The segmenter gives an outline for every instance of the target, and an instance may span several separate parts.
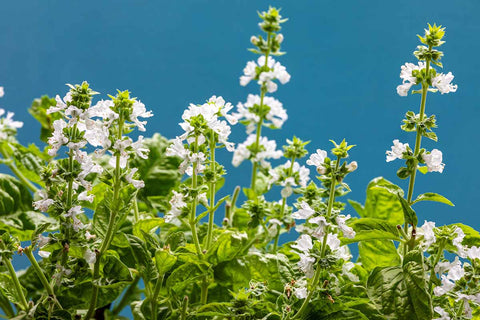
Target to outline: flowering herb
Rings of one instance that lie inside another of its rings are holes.
[[[350,191],[347,181],[359,165],[349,158],[355,147],[344,140],[339,143],[332,141],[331,150],[307,150],[311,143],[295,136],[279,144],[261,133],[263,128],[280,129],[288,118],[284,105],[271,95],[290,80],[290,75],[279,61],[284,36],[279,32],[285,20],[276,8],[259,13],[262,35],[251,37],[251,52],[259,56],[246,64],[239,85],[258,84],[258,93],[249,95],[235,107],[220,96],[213,96],[201,104],[190,104],[183,113],[177,138],[168,140],[159,135],[144,137],[152,112],[127,90],[99,98],[87,82],[69,86],[65,96],[43,97],[33,102],[30,112],[41,124],[40,139],[47,144],[43,150],[33,145],[25,147],[14,137],[24,124],[14,119],[14,114],[0,108],[0,161],[13,173],[0,175],[0,308],[8,319],[125,319],[118,314],[128,306],[137,320],[177,319],[474,319],[480,315],[480,233],[462,223],[438,227],[433,221],[422,221],[414,210],[416,202],[433,201],[454,205],[445,197],[429,191],[413,198],[417,173],[442,172],[446,170],[441,150],[421,148],[423,137],[437,142],[436,115],[426,115],[426,97],[429,92],[452,93],[457,90],[452,73],[440,73],[445,27],[429,25],[414,54],[419,63],[407,63],[401,67],[398,95],[420,94],[420,112],[408,111],[401,127],[405,132],[415,132],[415,140],[400,142],[397,138],[386,154],[386,161],[403,164],[397,172],[399,178],[408,180],[407,191],[383,178],[374,178],[368,186],[365,205],[349,200],[351,208],[341,201]],[[234,167],[250,162],[252,166],[250,186],[235,188],[232,194],[219,199],[217,195],[228,177],[225,167],[216,161],[218,152],[231,153]],[[21,273],[16,273],[12,260],[15,255],[26,255],[31,267]],[[235,143],[229,137],[237,125],[244,125],[247,136],[245,142]],[[284,243],[283,235],[290,232],[298,236],[295,241]],[[354,260],[349,248],[358,243],[358,259]]]

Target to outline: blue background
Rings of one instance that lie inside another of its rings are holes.
[[[288,53],[279,59],[292,76],[290,83],[280,87],[274,96],[282,101],[290,116],[281,131],[263,130],[264,135],[277,139],[279,145],[294,134],[303,139],[312,141],[308,147],[311,153],[317,148],[330,149],[329,139],[346,140],[358,146],[351,151],[351,159],[359,162],[359,169],[347,178],[353,192],[347,197],[364,203],[366,184],[375,176],[382,176],[407,188],[406,181],[400,181],[395,173],[402,162],[385,163],[385,152],[396,138],[414,145],[414,134],[402,132],[400,126],[404,113],[410,109],[418,113],[420,99],[418,95],[401,97],[396,94],[396,86],[400,84],[400,66],[406,62],[415,62],[412,52],[419,43],[415,34],[422,34],[427,22],[441,24],[447,27],[443,61],[445,72],[452,71],[459,88],[457,92],[446,95],[428,94],[426,112],[437,114],[439,143],[424,140],[423,147],[442,149],[446,166],[443,174],[418,175],[415,193],[437,192],[452,200],[456,207],[433,203],[421,203],[415,206],[421,222],[432,219],[439,225],[463,221],[480,230],[480,217],[477,207],[480,174],[477,162],[480,157],[480,151],[477,146],[480,92],[479,69],[480,1],[420,1],[251,1],[243,0],[213,1],[185,0],[180,1],[58,1],[2,2],[0,13],[0,86],[4,86],[6,94],[0,101],[0,107],[16,112],[15,119],[26,123],[17,136],[22,143],[38,142],[39,125],[26,111],[33,99],[44,94],[63,96],[67,90],[65,83],[79,83],[86,79],[103,98],[119,89],[128,89],[154,111],[156,117],[149,119],[148,133],[159,132],[170,138],[181,133],[178,123],[184,108],[191,102],[202,103],[212,95],[220,95],[235,104],[246,99],[248,93],[258,93],[258,87],[254,84],[240,88],[238,80],[247,61],[257,57],[246,50],[251,35],[260,33],[256,11],[267,9],[269,4],[282,8],[282,15],[289,18],[282,31],[285,37],[282,49]],[[220,152],[220,161],[227,165],[230,177],[223,192],[231,192],[236,185],[248,186],[251,167],[247,162],[235,169],[230,165],[231,155]],[[238,143],[246,138],[243,125],[233,128],[232,140]]]

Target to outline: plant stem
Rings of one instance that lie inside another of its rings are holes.
[[[326,218],[327,222],[330,217],[332,211],[335,198],[336,176],[337,170],[338,170],[341,158],[337,156],[337,159],[334,172],[332,172],[331,179],[331,183],[328,203],[327,207]],[[298,319],[304,311],[308,304],[313,294],[314,290],[317,286],[319,281],[322,270],[318,264],[317,265],[314,277],[311,288],[306,298],[298,311],[292,319]],[[322,244],[321,251],[321,258],[325,258],[327,240],[328,238],[328,228],[327,226],[325,233]]]
[[[187,315],[188,303],[188,296],[185,296],[184,299],[182,308],[181,315],[180,319],[182,320],[186,320]]]
[[[41,268],[33,255],[31,247],[25,247],[24,251],[34,270],[39,278],[41,282],[48,294],[55,302],[59,307],[61,309],[63,309],[56,297],[54,291],[52,287],[46,278]]]
[[[152,320],[157,320],[158,310],[158,304],[157,302],[159,293],[162,287],[163,282],[164,278],[164,275],[160,275],[162,276],[159,276],[156,282],[152,298],[151,299],[151,306],[152,312],[151,316]]]
[[[6,266],[12,280],[19,299],[20,299],[20,304],[23,310],[28,310],[28,304],[24,294],[23,289],[16,274],[15,270],[10,260],[5,256],[7,255],[2,255],[2,261],[5,265]],[[3,241],[0,240],[0,247],[2,251],[6,251],[7,250],[3,242]]]
[[[134,201],[133,205],[134,213],[134,222],[137,223],[139,219],[139,212],[138,205],[137,196],[136,194],[134,198],[133,202]]]
[[[196,174],[197,166],[197,162],[193,162],[192,183],[192,189],[195,194],[194,198],[192,202],[192,206],[189,221],[190,226],[192,234],[192,236],[195,246],[197,254],[201,259],[202,255],[202,250],[200,245],[196,227],[196,218],[197,196],[196,194],[197,190],[197,172]],[[196,135],[194,145],[194,153],[198,152],[198,137]]]
[[[204,306],[207,302],[208,296],[208,284],[207,277],[204,277],[202,281],[201,290],[201,302]]]
[[[274,242],[273,253],[276,253],[279,239],[281,227],[280,225],[277,225],[275,238]],[[290,166],[288,169],[287,173],[287,177],[291,177],[292,175],[294,165],[295,161],[295,157],[292,157]],[[284,197],[282,197],[282,202],[280,216],[282,218],[284,217],[286,202],[287,199]]]
[[[426,81],[422,81],[422,93],[420,109],[420,121],[422,121],[424,117],[425,113],[426,99],[429,85]],[[413,193],[416,175],[417,169],[417,164],[415,164],[415,168],[410,176],[409,185],[407,195],[407,201],[410,205],[412,202]],[[415,143],[414,154],[415,160],[418,155],[421,146],[421,142],[422,136],[420,128],[417,123],[416,130],[416,138]],[[426,59],[426,74],[428,78],[429,73],[430,63],[430,59]],[[404,226],[404,230],[408,235],[408,224],[409,223],[405,222]],[[403,252],[405,256],[408,251],[408,247],[405,243]],[[431,45],[428,49],[431,50]],[[417,226],[413,226],[414,228]]]
[[[435,267],[439,261],[443,254],[443,252],[445,245],[445,239],[442,239],[439,245],[438,251],[434,259],[434,260],[431,271],[430,272],[430,279],[428,285],[429,291],[431,295],[433,291],[433,280],[435,276],[436,278]]]
[[[137,275],[132,283],[126,291],[123,296],[119,303],[113,308],[112,312],[114,316],[118,315],[128,304],[129,303],[128,299],[135,293],[135,290],[140,279],[140,275]]]
[[[259,151],[258,150],[259,146],[259,140],[261,135],[261,131],[263,123],[263,114],[262,116],[257,124],[256,133],[256,137],[255,150]],[[255,191],[256,179],[258,166],[258,162],[255,161],[253,164],[252,171],[251,189]],[[268,65],[268,59],[270,51],[271,34],[272,33],[268,32],[267,40],[267,44],[268,50],[265,54],[265,62],[263,68],[266,68]],[[266,93],[266,89],[264,85],[261,86],[260,106],[260,110],[262,110],[264,98]]]
[[[211,245],[213,236],[214,214],[216,185],[216,170],[215,153],[216,143],[215,138],[215,134],[212,130],[210,141],[210,151],[211,169],[213,173],[213,179],[210,184],[209,188],[210,194],[210,199],[209,218],[207,235],[206,246],[206,250],[210,250],[209,249]]]
[[[9,301],[4,295],[0,295],[0,307],[3,311],[6,316],[5,319],[9,319],[14,318],[15,315],[12,307]]]
[[[94,264],[93,277],[92,285],[94,285],[89,308],[85,317],[85,320],[89,320],[93,315],[95,311],[98,296],[99,288],[95,282],[100,277],[100,261],[102,256],[108,249],[114,236],[114,232],[116,224],[116,217],[119,211],[119,195],[121,184],[120,154],[116,154],[116,162],[114,178],[112,209],[110,212],[109,222],[105,236],[99,249],[96,254],[96,260]],[[122,111],[120,112],[117,139],[122,141],[124,120]]]
[[[236,186],[233,193],[232,198],[231,205],[230,203],[230,208],[227,209],[226,213],[226,217],[228,220],[228,226],[232,226],[233,220],[233,219],[235,212],[236,201],[237,201],[240,190],[240,186]]]

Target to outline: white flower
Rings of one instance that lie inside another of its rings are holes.
[[[296,249],[304,253],[308,253],[313,247],[313,243],[311,237],[308,235],[304,235],[301,235],[296,241],[294,245],[291,245],[291,247]]]
[[[442,275],[441,278],[442,278],[441,281],[442,285],[434,288],[434,294],[437,296],[441,296],[447,293],[453,289],[455,285],[455,283],[451,281],[444,275]]]
[[[422,155],[423,159],[425,162],[427,166],[429,172],[438,172],[442,173],[445,165],[442,161],[442,153],[441,151],[437,149],[433,149],[430,153],[426,153]]]
[[[243,74],[240,78],[240,84],[241,86],[245,86],[248,85],[249,82],[256,77],[256,72],[257,64],[254,62],[256,61],[249,61],[243,70],[244,76]]]
[[[462,229],[458,227],[457,227],[455,231],[454,231],[457,235],[452,241],[453,245],[458,249],[457,253],[460,257],[465,258],[466,256],[466,254],[464,246],[462,244],[465,235]]]
[[[343,264],[342,269],[342,274],[348,277],[350,281],[354,282],[358,282],[359,281],[359,277],[356,275],[350,272],[355,266],[355,264],[351,262],[347,262]]]
[[[176,138],[172,140],[171,144],[167,147],[166,151],[166,155],[172,157],[174,156],[179,157],[182,159],[186,159],[188,158],[189,150],[186,149],[181,138],[177,136]]]
[[[48,150],[48,154],[51,156],[55,156],[60,147],[68,142],[68,140],[65,136],[63,132],[64,128],[68,127],[67,126],[67,123],[63,120],[62,119],[58,119],[53,122],[54,131],[51,136],[48,140],[48,144],[50,145],[50,149]]]
[[[435,308],[434,306],[434,311],[440,315],[442,317],[433,319],[434,320],[451,320],[450,315],[445,310],[438,306],[436,306]]]
[[[174,190],[172,190],[173,195],[169,202],[171,207],[170,211],[167,212],[164,217],[166,223],[167,222],[168,223],[182,214],[182,209],[186,207],[187,205],[185,201],[184,200],[184,195],[181,193],[177,192]]]
[[[450,280],[456,281],[461,279],[464,275],[465,274],[465,270],[463,269],[461,261],[460,261],[456,259],[448,272],[447,277]]]
[[[354,230],[350,227],[346,225],[345,221],[351,218],[351,216],[350,215],[344,216],[345,215],[340,215],[336,217],[336,221],[343,234],[344,237],[352,239],[354,238],[356,234]]]
[[[224,99],[220,96],[219,97],[215,96],[213,96],[209,99],[208,103],[211,104],[213,103],[218,109],[222,116],[226,118],[228,122],[232,125],[234,125],[238,122],[237,118],[233,115],[228,114],[228,113],[233,107],[233,106],[230,102],[226,103]]]
[[[468,258],[472,261],[476,259],[480,259],[480,247],[473,246],[467,250],[467,254]]]
[[[137,141],[133,143],[132,144],[131,146],[133,150],[137,155],[139,157],[143,159],[148,159],[148,157],[149,149],[144,147],[143,146],[143,141],[144,137],[143,136],[139,136]]]
[[[308,293],[307,288],[305,287],[301,287],[297,288],[294,288],[294,294],[296,298],[301,299],[305,299],[307,297]]]
[[[393,140],[393,146],[391,147],[391,151],[386,151],[386,162],[390,162],[396,159],[402,159],[403,157],[403,153],[407,152],[407,147],[409,147],[409,143],[402,144],[404,143],[400,143],[398,139]]]
[[[91,234],[88,230],[85,232],[85,238],[88,240],[95,239],[96,237],[96,235],[95,234]]]
[[[405,63],[405,65],[401,66],[401,71],[400,76],[403,80],[402,85],[397,86],[397,93],[401,96],[407,96],[410,89],[413,85],[417,84],[417,79],[411,74],[415,70],[420,70],[426,67],[424,62],[419,62],[418,66],[412,63]]]
[[[13,120],[14,113],[12,112],[8,112],[5,118],[0,118],[0,140],[2,140],[7,139],[9,135],[17,131],[15,130],[23,126],[23,122]],[[5,110],[0,108],[0,117],[5,114]]]
[[[4,96],[4,87],[2,86],[0,86],[0,98]]]
[[[90,264],[94,264],[96,261],[96,253],[93,251],[89,249],[87,249],[84,254],[84,259]]]
[[[327,152],[324,150],[318,149],[317,148],[316,153],[310,155],[310,158],[306,161],[307,165],[315,166],[317,168],[317,172],[320,174],[324,174],[325,172],[324,162],[327,157]]]
[[[95,121],[88,118],[85,122],[85,132],[84,137],[88,142],[91,145],[95,147],[101,146],[102,148],[107,149],[111,146],[111,142],[109,138],[109,129],[103,121],[97,120]]]
[[[130,116],[130,120],[135,123],[135,124],[141,132],[142,131],[146,131],[145,126],[147,122],[148,121],[140,121],[137,117],[148,118],[153,116],[153,114],[151,111],[147,111],[145,105],[139,101],[135,101],[133,104],[133,108],[132,112]]]
[[[299,253],[300,261],[299,259],[298,265],[301,270],[305,273],[307,278],[309,278],[313,277],[314,272],[313,265],[314,267],[315,258],[314,258],[307,254],[301,253]]]
[[[348,172],[352,172],[356,170],[357,170],[358,166],[358,165],[357,161],[353,161],[346,166],[346,167],[348,171]]]
[[[309,220],[308,222],[312,224],[317,224],[318,226],[312,233],[313,236],[319,239],[324,237],[325,233],[326,227],[331,225],[331,224],[327,222],[324,216],[318,216]]]
[[[436,242],[436,238],[433,230],[435,227],[435,222],[429,222],[425,221],[423,225],[417,230],[418,235],[423,235],[424,237],[422,245],[422,247],[424,251],[429,248],[432,244]]]
[[[45,259],[49,257],[51,254],[51,252],[40,250],[39,249],[38,254],[39,256]]]
[[[77,216],[83,213],[83,210],[81,206],[75,206],[71,208],[70,208],[66,215],[64,216],[72,218],[73,222],[73,227],[74,231],[78,232],[80,229],[84,229],[86,226],[79,220]]]
[[[299,209],[299,210],[293,213],[292,216],[295,219],[307,219],[311,217],[315,212],[309,205],[307,202],[303,201],[299,203],[300,208]]]
[[[37,238],[36,242],[39,248],[42,248],[48,244],[50,240],[50,238],[45,236],[41,234],[40,233],[37,237]]]
[[[116,140],[112,148],[115,150],[117,150],[120,156],[119,159],[119,167],[123,169],[126,167],[128,159],[129,159],[129,155],[126,149],[132,145],[132,141],[129,137],[125,139],[121,140]],[[116,156],[112,156],[109,161],[109,163],[112,167],[116,168]]]
[[[280,158],[283,154],[283,152],[279,150],[276,150],[276,142],[273,140],[269,140],[265,137],[260,137],[259,141],[259,145],[263,147],[263,150],[259,152],[253,157],[253,161],[259,162],[262,167],[268,168],[270,165],[266,160],[271,158],[276,159]],[[238,145],[234,152],[232,162],[233,165],[236,166],[240,165],[243,161],[252,157],[252,155],[248,147],[256,143],[256,134],[252,134],[247,137],[246,141]]]
[[[56,102],[56,106],[52,106],[45,112],[48,114],[54,113],[65,110],[67,107],[67,103],[70,102],[71,102],[72,98],[71,92],[68,92],[64,98],[63,97],[63,101],[58,94],[55,98]]]
[[[92,203],[94,199],[94,195],[92,194],[88,195],[87,192],[88,191],[84,191],[79,194],[77,199],[80,201],[87,201],[91,203]]]
[[[47,212],[49,207],[54,203],[54,200],[53,199],[49,199],[48,196],[47,192],[44,190],[40,190],[37,194],[39,195],[41,199],[32,203],[35,209],[43,212]]]
[[[288,82],[291,76],[286,70],[286,68],[269,56],[267,62],[264,55],[258,58],[257,63],[253,61],[249,61],[243,71],[244,74],[240,77],[240,86],[246,86],[252,80],[257,77],[257,67],[263,68],[266,64],[269,70],[261,72],[258,76],[259,81],[258,82],[259,85],[266,85],[268,92],[273,92],[277,90],[277,84],[272,81],[278,79],[280,83],[284,84]]]
[[[138,168],[132,168],[129,173],[125,176],[125,179],[130,183],[137,189],[144,188],[145,186],[145,185],[144,181],[140,180],[137,180],[133,179],[133,177],[138,170]]]
[[[337,234],[328,234],[327,239],[327,244],[333,252],[339,249],[340,247],[340,243],[341,243],[339,239],[338,238]]]
[[[238,103],[237,108],[237,113],[233,114],[234,117],[239,120],[245,121],[248,123],[246,129],[248,134],[254,131],[258,122],[260,121],[260,117],[252,111],[255,105],[260,105],[262,101],[261,102],[261,97],[257,95],[249,94],[245,103]],[[288,118],[286,111],[283,107],[282,103],[276,99],[272,97],[264,97],[263,101],[263,105],[269,107],[269,110],[264,120],[264,124],[268,126],[273,126],[276,128],[281,128],[284,123]]]
[[[448,74],[438,73],[432,80],[432,86],[437,88],[441,93],[441,94],[453,92],[457,92],[456,91],[458,87],[457,85],[452,85],[451,82],[452,81],[454,77],[452,73],[450,71]]]

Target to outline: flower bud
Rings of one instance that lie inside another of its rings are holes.
[[[283,34],[278,34],[276,37],[276,40],[278,43],[282,43],[283,42],[284,38]]]
[[[356,161],[352,161],[351,163],[346,166],[346,167],[348,171],[348,172],[352,172],[356,170],[358,167],[358,163]]]
[[[250,39],[250,42],[254,45],[256,45],[257,44],[259,40],[256,36],[252,36]]]

